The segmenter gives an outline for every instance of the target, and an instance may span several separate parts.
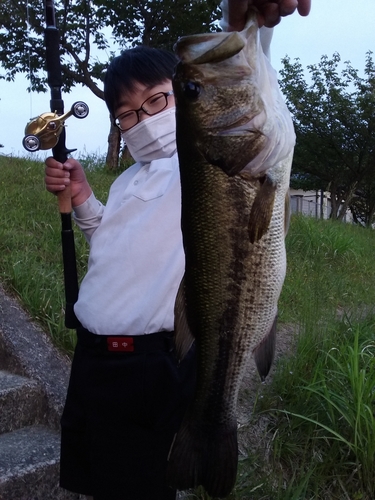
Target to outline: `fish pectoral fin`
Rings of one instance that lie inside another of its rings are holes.
[[[266,175],[264,180],[256,196],[251,209],[248,228],[250,242],[254,243],[260,240],[267,231],[269,227],[273,211],[276,191],[276,184]]]
[[[275,352],[276,340],[276,335],[277,313],[274,320],[274,321],[270,330],[268,333],[260,343],[254,350],[253,353],[257,369],[262,381],[264,381],[268,374],[272,365],[274,357]]]
[[[186,307],[184,277],[181,281],[178,292],[176,298],[174,312],[174,318],[175,340],[176,354],[178,359],[181,360],[184,358],[189,351],[194,341],[194,337],[192,333],[188,324],[186,312]]]
[[[243,38],[236,32],[231,32],[219,43],[191,61],[192,64],[218,63],[231,57],[235,55],[241,51],[245,45]]]

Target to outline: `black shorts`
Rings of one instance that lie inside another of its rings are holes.
[[[60,486],[74,492],[94,496],[95,500],[174,500],[177,493],[166,485],[165,478],[168,452],[186,409],[193,396],[195,384],[195,356],[193,347],[180,365],[171,349],[152,349],[148,352],[110,352],[99,346],[91,345],[79,336],[73,360],[66,403],[61,421],[62,432]]]

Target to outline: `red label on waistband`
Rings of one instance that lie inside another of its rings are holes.
[[[114,351],[133,352],[134,350],[134,341],[132,337],[107,337],[107,342],[108,350],[110,351]]]

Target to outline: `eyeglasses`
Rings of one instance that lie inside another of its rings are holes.
[[[131,110],[127,111],[120,115],[115,119],[115,123],[122,132],[126,131],[135,126],[140,120],[139,113],[141,110],[145,113],[150,116],[154,115],[160,112],[166,108],[168,104],[168,97],[174,94],[172,90],[167,92],[159,92],[151,96],[145,100],[142,104],[139,109],[135,110]]]

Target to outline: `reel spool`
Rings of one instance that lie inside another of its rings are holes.
[[[25,136],[23,139],[22,143],[25,149],[30,152],[35,152],[39,150],[46,150],[51,149],[56,146],[59,140],[59,137],[65,125],[65,120],[73,115],[77,118],[82,119],[88,116],[89,110],[88,105],[81,101],[76,101],[68,112],[61,115],[51,112],[44,113],[33,119],[28,123],[25,129]]]

